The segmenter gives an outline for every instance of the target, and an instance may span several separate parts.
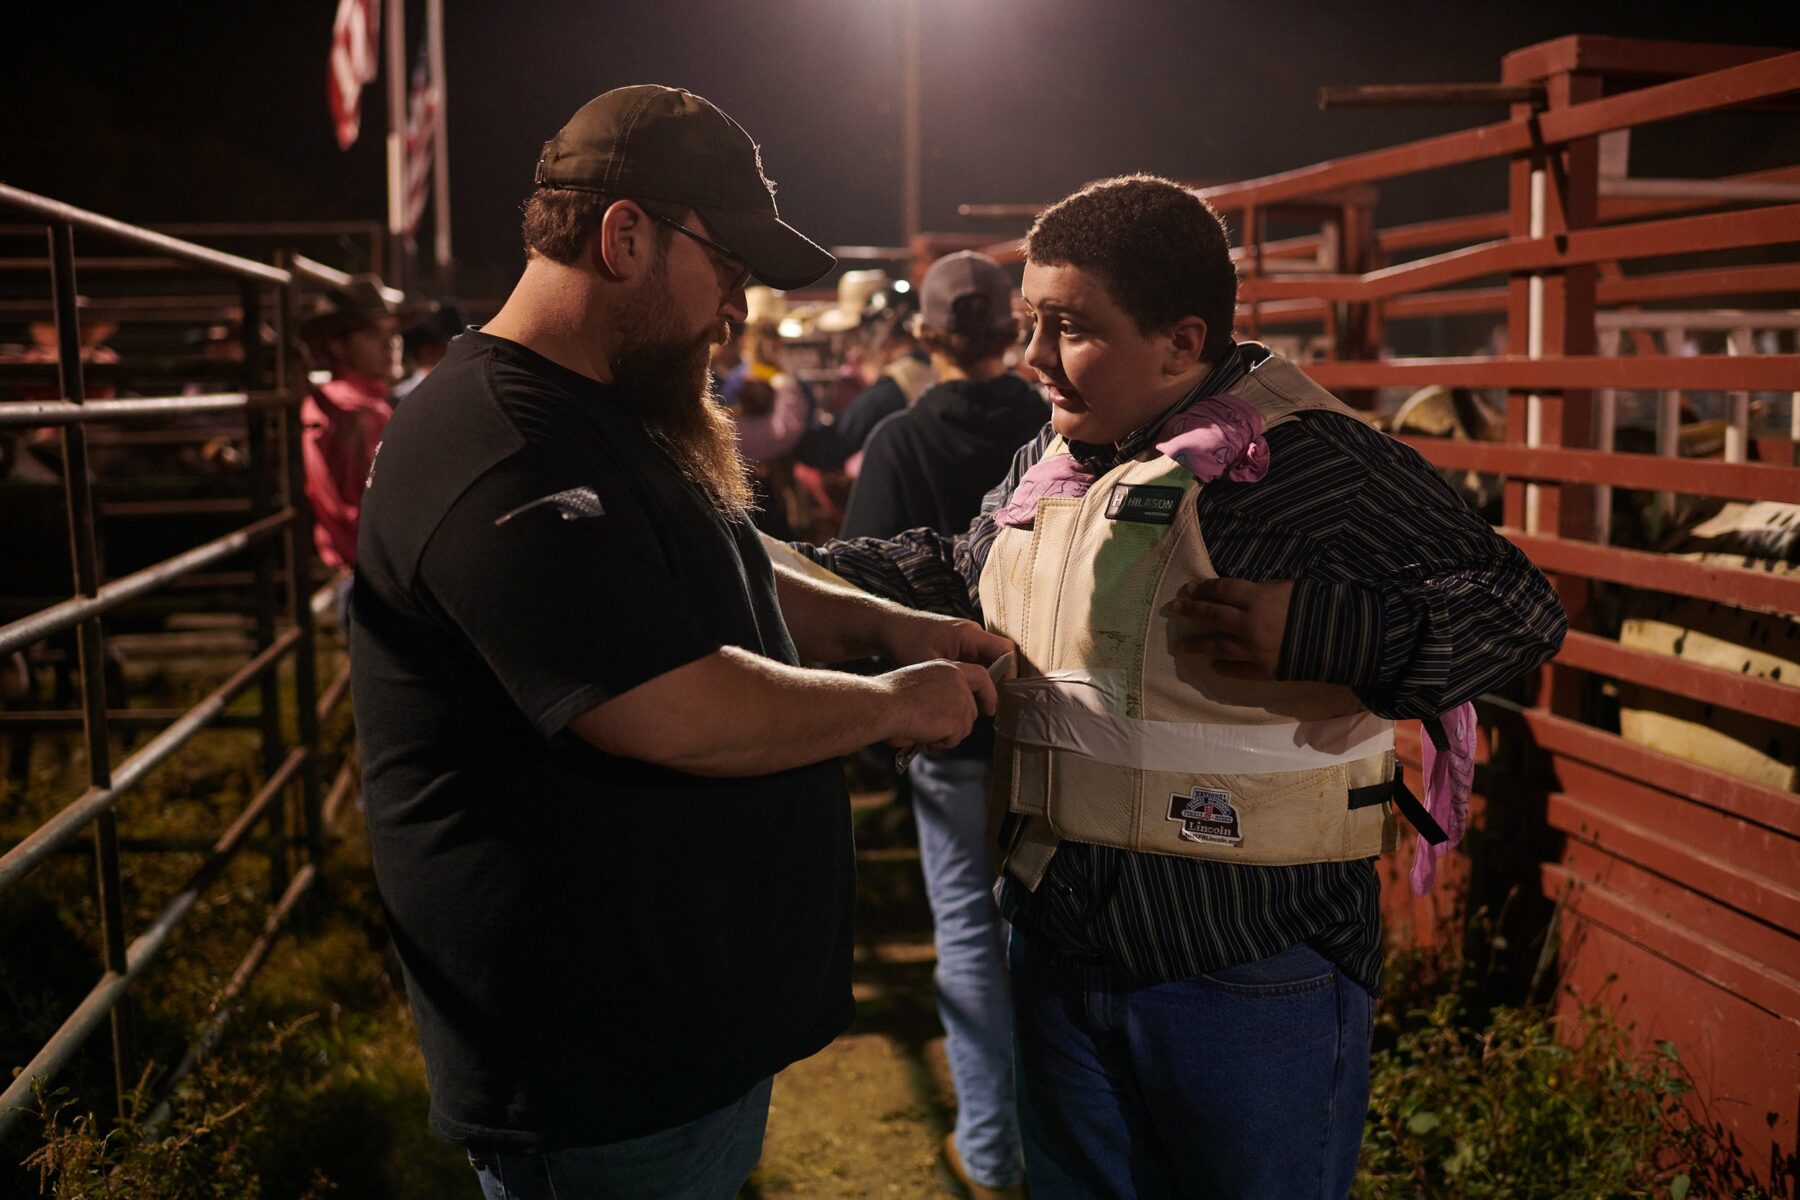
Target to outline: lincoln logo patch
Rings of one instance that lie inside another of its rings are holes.
[[[1227,792],[1196,787],[1188,794],[1171,794],[1167,820],[1183,822],[1180,837],[1186,841],[1240,846],[1242,839],[1239,815]]]
[[[1174,521],[1184,490],[1175,487],[1116,484],[1112,489],[1105,508],[1105,516],[1110,519],[1162,525],[1169,525]]]

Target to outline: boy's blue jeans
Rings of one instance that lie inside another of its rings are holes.
[[[1095,1200],[1106,1197],[1308,1200],[1349,1196],[1367,1112],[1373,1004],[1369,993],[1303,944],[1267,959],[1169,983],[1145,983],[1100,965],[1075,966],[1053,957],[1015,930],[1011,950],[1021,1125],[1033,1200]]]

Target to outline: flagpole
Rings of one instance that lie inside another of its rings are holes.
[[[389,129],[387,141],[388,231],[390,236],[392,277],[385,282],[405,290],[408,264],[403,241],[405,218],[405,134],[408,74],[405,62],[405,0],[386,0],[385,27]]]
[[[921,157],[920,142],[921,74],[920,59],[921,25],[919,0],[901,0],[903,70],[902,137],[902,181],[901,188],[903,243],[910,247],[921,227]]]
[[[443,23],[443,0],[427,0],[427,32],[430,76],[437,95],[436,118],[433,145],[434,258],[438,285],[447,289],[451,284],[452,251],[447,128],[447,78],[444,59]]]

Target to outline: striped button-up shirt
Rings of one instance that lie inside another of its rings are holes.
[[[1376,714],[1394,719],[1435,717],[1547,660],[1561,643],[1567,622],[1557,597],[1530,560],[1468,509],[1419,454],[1362,422],[1331,412],[1310,411],[1267,432],[1270,472],[1254,485],[1217,480],[1196,492],[1200,529],[1220,577],[1294,582],[1278,677],[1347,685]],[[1167,981],[1267,957],[1300,943],[1310,944],[1369,990],[1378,992],[1384,958],[1375,860],[1256,867],[1064,841],[1035,892],[1008,877],[1001,894],[1003,911],[1024,934],[1071,959],[1097,960],[1149,981]],[[992,517],[1053,439],[1049,427],[1017,453],[1008,476],[988,494],[973,525],[955,538],[916,529],[891,540],[859,539],[800,549],[866,591],[921,609],[979,619],[979,577],[997,530]],[[1176,407],[1116,446],[1070,445],[1075,458],[1098,473],[1142,452],[1163,420],[1200,399],[1228,390],[1269,356],[1265,347],[1245,342]]]

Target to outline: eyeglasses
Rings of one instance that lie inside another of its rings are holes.
[[[729,298],[747,285],[753,275],[753,269],[729,249],[694,231],[672,218],[649,212],[652,218],[691,239],[719,256],[728,264],[737,264],[740,269],[732,278],[724,294]]]

